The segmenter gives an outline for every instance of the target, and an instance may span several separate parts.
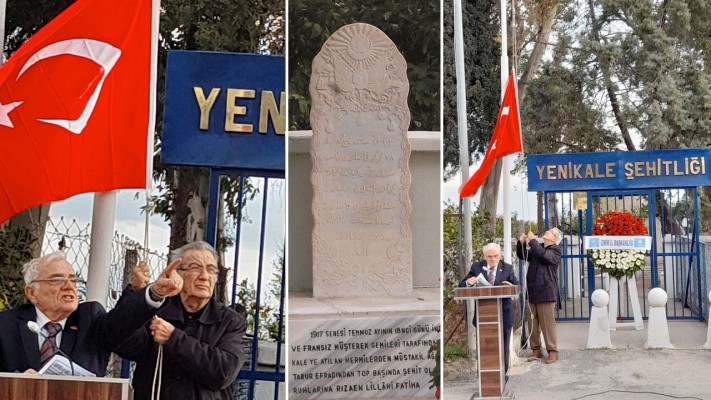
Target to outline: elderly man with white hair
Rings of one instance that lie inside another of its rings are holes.
[[[477,277],[480,275],[487,280],[490,285],[518,285],[519,283],[514,273],[513,266],[501,260],[501,247],[495,243],[490,243],[483,246],[484,260],[473,263],[469,272],[465,278],[459,283],[459,287],[474,286],[478,284]],[[504,347],[505,370],[508,374],[510,336],[514,321],[513,304],[511,298],[504,298],[502,301],[502,310],[504,333]]]
[[[177,264],[169,266],[153,284],[129,297],[108,314],[99,302],[78,303],[77,283],[78,279],[76,272],[60,251],[32,260],[24,265],[25,294],[30,303],[19,306],[11,310],[0,313],[0,372],[20,372],[35,373],[60,349],[79,365],[99,376],[104,376],[109,355],[113,349],[153,316],[155,311],[162,303],[150,300],[149,291],[162,296],[171,296],[181,291],[182,279],[176,271]]]
[[[532,316],[531,327],[530,346],[533,352],[527,361],[533,361],[543,358],[540,340],[541,331],[543,334],[548,354],[545,364],[555,363],[558,359],[557,336],[555,317],[556,294],[557,288],[557,273],[560,262],[562,251],[559,245],[563,238],[561,231],[555,227],[543,233],[543,246],[535,239],[535,235],[531,232],[521,235],[516,247],[518,257],[529,263],[526,279],[528,296]],[[528,249],[525,247],[528,242]]]

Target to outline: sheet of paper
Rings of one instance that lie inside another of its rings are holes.
[[[491,286],[486,277],[484,277],[483,273],[480,273],[477,277],[477,281],[478,285],[485,286]]]
[[[72,376],[72,370],[70,362],[67,358],[59,354],[55,354],[42,368],[38,373],[40,374],[53,375],[63,375]],[[94,377],[96,375],[75,363],[71,363],[73,364],[75,376],[87,376]]]

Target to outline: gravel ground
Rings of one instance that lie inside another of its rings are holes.
[[[524,362],[511,368],[506,389],[512,391],[516,399],[548,400],[561,399],[569,400],[580,399],[666,399],[671,398],[711,400],[711,351],[702,348],[706,340],[707,324],[700,322],[669,322],[671,341],[675,348],[650,350],[644,349],[647,332],[630,330],[610,332],[614,349],[585,350],[588,323],[559,323],[559,362],[549,365],[539,362]],[[445,367],[444,400],[469,400],[478,389],[476,369],[474,362],[460,360]],[[522,355],[527,356],[531,352],[525,349]]]

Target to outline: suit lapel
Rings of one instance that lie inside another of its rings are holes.
[[[40,361],[39,344],[38,335],[32,332],[27,326],[27,322],[36,320],[36,312],[34,306],[28,306],[19,313],[18,327],[24,349],[24,352],[27,358],[27,365],[38,371],[41,367]]]
[[[63,351],[71,356],[71,354],[74,348],[76,341],[78,329],[78,309],[71,314],[68,318],[64,328],[62,331],[62,335],[60,347]]]
[[[502,285],[502,281],[506,279],[502,278],[506,275],[506,264],[504,264],[501,260],[497,266],[497,270],[495,278],[495,285]]]
[[[496,267],[496,273],[494,281],[494,285],[496,286],[501,285],[501,278],[502,274],[501,269],[503,264],[500,260]]]

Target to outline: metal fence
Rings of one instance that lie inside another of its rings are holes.
[[[44,240],[42,247],[42,254],[62,250],[81,278],[85,280],[87,276],[89,261],[90,237],[90,223],[82,226],[75,220],[67,221],[63,217],[58,219],[49,219],[46,226]],[[116,232],[112,242],[111,261],[108,267],[110,272],[109,293],[106,303],[107,308],[112,308],[120,296],[124,286],[130,279],[131,272],[139,257],[143,258],[144,248],[141,244],[130,238]],[[149,251],[146,261],[150,268],[152,281],[167,266],[167,255],[153,251]],[[86,287],[79,287],[81,300],[85,300]]]

